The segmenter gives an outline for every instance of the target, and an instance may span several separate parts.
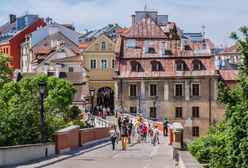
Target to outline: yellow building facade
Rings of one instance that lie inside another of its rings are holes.
[[[94,41],[82,52],[83,58],[83,64],[86,71],[87,76],[88,80],[89,88],[94,89],[95,89],[94,106],[96,105],[101,106],[107,108],[107,107],[111,108],[112,111],[114,107],[114,84],[113,77],[115,73],[115,56],[116,58],[115,51],[115,44],[109,37],[104,34],[102,34]]]

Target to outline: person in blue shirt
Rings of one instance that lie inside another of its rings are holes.
[[[169,122],[166,117],[163,121],[163,134],[164,136],[168,136],[168,126]]]

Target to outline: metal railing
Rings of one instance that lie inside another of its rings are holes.
[[[90,127],[108,127],[110,126],[110,122],[100,117],[90,114],[88,114],[88,121],[87,119],[88,123],[92,126]]]

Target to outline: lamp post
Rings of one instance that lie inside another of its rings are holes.
[[[45,143],[46,142],[45,137],[45,128],[44,113],[44,108],[43,106],[44,102],[44,98],[46,86],[46,83],[42,81],[38,83],[38,84],[40,91],[40,93],[41,107],[40,114],[41,126],[40,126],[41,142],[41,143]]]
[[[157,100],[158,96],[152,96],[153,102],[153,109],[156,115],[156,108],[155,110],[156,106],[155,108],[156,102],[156,98]],[[155,117],[156,117],[156,116],[155,115]],[[155,119],[155,118],[154,117],[154,119]]]
[[[138,107],[139,105],[138,110],[138,114],[142,113],[141,112],[141,95],[139,95],[138,98],[139,101],[138,104],[139,102]]]
[[[89,94],[91,97],[91,113],[93,116],[93,102],[94,98],[95,90],[94,88],[90,88],[89,90]]]

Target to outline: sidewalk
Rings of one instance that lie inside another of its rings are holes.
[[[31,162],[26,163],[21,165],[10,166],[9,168],[15,167],[24,168],[38,168],[48,166],[67,159],[83,154],[106,146],[112,143],[109,140],[109,138],[104,138],[104,139],[97,141],[93,142],[95,143],[90,143],[90,144],[83,147],[74,148],[70,150],[70,151],[63,154],[57,155],[53,155],[53,156],[38,160]]]

